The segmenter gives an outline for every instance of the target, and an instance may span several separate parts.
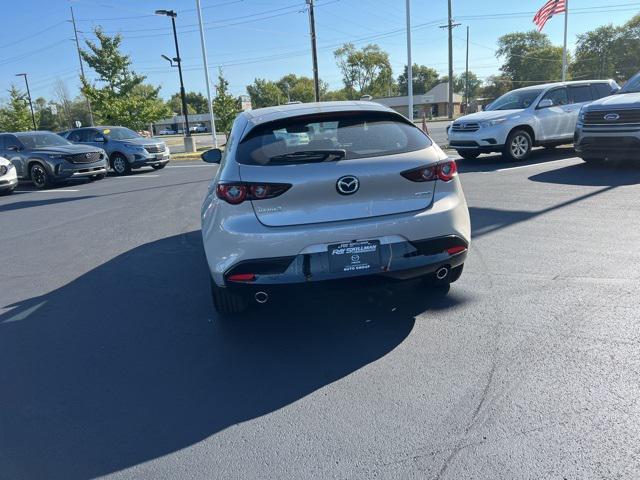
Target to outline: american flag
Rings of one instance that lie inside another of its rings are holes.
[[[566,12],[566,0],[549,0],[537,13],[532,21],[538,26],[538,31],[542,31],[547,21],[552,18],[556,14]]]

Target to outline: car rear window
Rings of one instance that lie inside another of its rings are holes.
[[[344,160],[403,153],[420,150],[432,145],[430,139],[419,129],[397,115],[385,112],[336,112],[338,113],[318,114],[290,118],[261,125],[255,128],[240,142],[236,156],[237,163],[255,165],[276,165]]]

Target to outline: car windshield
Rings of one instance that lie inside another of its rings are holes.
[[[124,127],[115,127],[113,128],[107,128],[103,129],[103,133],[109,136],[110,139],[115,140],[125,140],[137,138],[143,138],[139,134],[132,130]]]
[[[500,110],[523,109],[528,108],[543,91],[543,89],[528,89],[526,90],[518,90],[510,92],[500,97],[488,106],[486,110],[491,111],[496,110]]]
[[[637,74],[637,75],[633,77],[629,80],[627,82],[619,92],[620,93],[640,93],[640,74]]]
[[[43,148],[55,146],[63,146],[72,145],[69,141],[56,134],[48,132],[40,132],[36,133],[19,133],[15,135],[27,149]]]
[[[402,153],[419,150],[431,146],[431,141],[421,130],[394,114],[385,112],[334,112],[296,117],[261,125],[252,130],[239,145],[236,158],[239,163],[257,165],[274,165],[336,161]]]

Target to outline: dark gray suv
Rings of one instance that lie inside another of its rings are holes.
[[[67,131],[58,134],[70,141],[76,143],[100,147],[106,151],[109,157],[111,167],[117,175],[128,175],[132,170],[145,166],[150,166],[156,169],[162,169],[169,162],[170,152],[164,141],[159,139],[144,137],[132,130],[124,127],[109,126],[79,128]]]
[[[80,177],[84,177],[93,180],[99,180],[106,176],[108,166],[106,153],[102,149],[90,146],[76,145],[51,132],[43,131],[7,133],[0,134],[0,156],[5,157],[15,166],[18,178],[24,180],[31,180],[35,187],[40,189],[47,188],[57,182]]]

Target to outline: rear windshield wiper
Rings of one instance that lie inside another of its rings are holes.
[[[321,149],[317,150],[310,150],[300,151],[274,156],[269,159],[270,163],[290,163],[290,161],[302,160],[304,161],[315,162],[334,161],[339,160],[345,157],[346,153],[345,149]]]

